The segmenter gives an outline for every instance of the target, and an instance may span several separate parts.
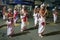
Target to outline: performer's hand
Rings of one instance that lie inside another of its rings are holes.
[[[5,13],[5,17],[6,16],[9,14]]]

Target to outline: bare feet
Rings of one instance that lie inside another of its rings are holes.
[[[44,37],[40,34],[39,33],[39,37],[43,38]]]
[[[20,31],[23,32],[23,30]]]

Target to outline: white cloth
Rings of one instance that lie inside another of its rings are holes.
[[[6,21],[7,27],[7,35],[10,35],[12,32],[11,21]]]
[[[14,22],[15,24],[18,18],[16,18],[15,20],[14,18]]]
[[[14,22],[15,24],[18,19],[18,16],[14,16],[18,13],[16,12],[18,11],[14,10],[14,15],[12,16],[16,18],[14,18]]]
[[[16,14],[16,10],[14,10],[14,14]]]
[[[22,19],[26,16],[22,15],[21,16],[21,22],[25,22],[23,20],[25,19]]]
[[[57,19],[57,15],[55,14],[53,14],[53,18],[54,22],[55,23]]]
[[[3,15],[3,20],[5,20],[5,15]]]
[[[36,13],[33,14],[34,18],[34,24],[36,25],[38,22],[38,13],[34,14]]]
[[[21,15],[21,30],[25,28],[23,27],[26,27],[26,23],[25,23],[23,18],[26,17]]]
[[[12,29],[12,27],[8,27],[7,30],[7,35],[11,35],[13,27]]]
[[[22,9],[21,11],[22,15],[24,13],[24,9]]]
[[[39,17],[39,22],[38,33],[42,33],[43,32],[45,28],[43,24],[42,26],[42,22],[45,22],[45,18],[41,17],[40,19]]]
[[[38,33],[40,33],[44,32],[45,27],[44,26],[40,26],[38,29]]]
[[[38,19],[37,18],[38,13],[34,13],[34,15],[33,13],[34,19]]]
[[[11,24],[11,21],[6,21],[6,24],[9,25]]]
[[[27,26],[26,25],[25,22],[22,22],[21,25],[21,29],[25,29],[23,28]]]

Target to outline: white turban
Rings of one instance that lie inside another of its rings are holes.
[[[9,8],[8,11],[11,11],[13,9]]]
[[[25,6],[26,5],[22,5],[23,9]]]
[[[51,10],[53,11],[57,10],[56,9],[56,7]]]
[[[38,6],[35,6],[36,9]]]
[[[40,7],[41,7],[45,6],[44,2]]]

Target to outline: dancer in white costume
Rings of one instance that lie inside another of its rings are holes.
[[[45,28],[46,22],[45,23],[45,18],[41,16],[40,15],[39,22],[38,33],[40,37],[44,37],[42,36]]]
[[[33,17],[34,17],[34,27],[36,27],[38,22],[38,18],[39,14],[38,6],[35,6]]]
[[[13,16],[14,20],[14,23],[16,23],[18,19],[18,13],[17,8],[14,8],[14,12]]]
[[[13,34],[14,30],[13,28],[14,26],[13,16],[11,11],[12,11],[10,7],[8,10],[7,20],[8,19],[6,23],[7,23],[7,35],[10,36]]]
[[[13,29],[13,22],[12,18],[9,18],[6,23],[7,23],[7,35],[10,36],[12,35],[14,30]]]
[[[26,28],[26,20],[25,22],[26,18],[25,20],[26,16],[22,14],[21,17],[21,32],[23,32]]]
[[[26,31],[26,23],[28,18],[27,17],[27,12],[24,7],[25,6],[21,6],[23,7],[21,11],[21,31],[22,33],[25,29]]]
[[[7,19],[6,18],[5,14],[6,12],[6,7],[4,5],[3,10],[2,16],[3,14],[3,20]]]
[[[47,10],[46,12],[45,5],[43,3],[40,7],[40,9],[39,14],[40,14],[39,18],[39,22],[38,33],[41,38],[43,37],[43,34],[45,27],[46,24],[45,17]]]
[[[56,8],[54,8],[53,11],[53,18],[55,24],[57,20],[57,16],[58,12]]]

